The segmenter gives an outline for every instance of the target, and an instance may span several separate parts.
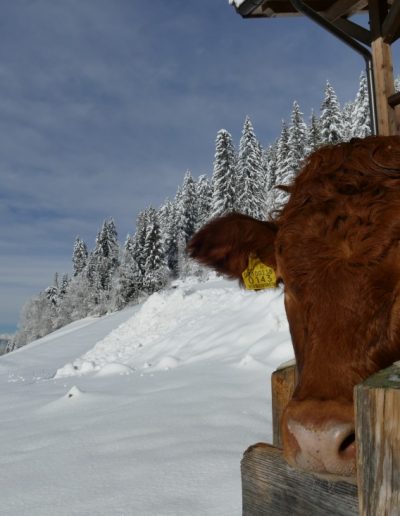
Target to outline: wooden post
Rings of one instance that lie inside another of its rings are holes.
[[[384,42],[383,38],[380,37],[372,42],[372,50],[374,70],[378,124],[378,130],[380,135],[393,135],[400,134],[400,120],[398,112],[398,106],[394,107],[390,106],[388,99],[395,93],[392,58],[390,45]]]
[[[390,44],[386,43],[382,34],[383,24],[387,11],[386,3],[379,0],[370,0],[369,3],[372,40],[372,56],[374,71],[375,92],[378,123],[378,133],[381,135],[393,135],[400,134],[400,115],[399,106],[395,107],[389,104],[389,98],[395,94],[392,56]]]
[[[241,465],[242,481],[243,516],[356,516],[358,512],[357,486],[343,480],[333,481],[326,480],[305,472],[298,471],[288,466],[282,455],[282,451],[268,444],[260,443],[249,448],[244,454]],[[384,513],[376,513],[375,516],[384,516]]]
[[[396,516],[400,514],[400,363],[395,363],[390,367],[375,374],[359,385],[355,389],[356,425],[357,459],[359,502],[361,516]]]
[[[282,448],[281,431],[281,418],[284,410],[291,398],[297,381],[296,365],[294,360],[282,364],[272,375],[271,378],[272,406],[273,436],[273,445],[278,448]]]

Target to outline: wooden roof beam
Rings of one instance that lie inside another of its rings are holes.
[[[369,0],[338,0],[332,4],[332,6],[322,13],[327,20],[333,22],[344,16],[349,16],[354,13],[363,9],[367,6]]]
[[[333,23],[334,25],[353,38],[366,45],[367,46],[371,46],[371,35],[370,31],[359,25],[354,23],[346,18],[340,18]]]
[[[382,27],[382,35],[385,42],[390,44],[394,42],[399,36],[400,32],[400,0],[393,0],[391,8],[384,21]]]

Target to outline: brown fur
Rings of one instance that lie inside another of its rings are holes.
[[[285,287],[285,304],[299,371],[299,383],[293,399],[337,400],[341,402],[352,402],[354,385],[400,357],[400,137],[370,137],[365,139],[322,148],[312,155],[290,188],[291,195],[287,204],[274,222],[260,222],[243,215],[233,214],[212,221],[195,235],[188,246],[191,256],[223,273],[240,280],[250,253],[256,253],[262,261],[275,268]]]

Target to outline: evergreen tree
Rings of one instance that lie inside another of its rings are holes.
[[[122,308],[130,302],[137,301],[143,288],[143,275],[132,254],[133,245],[134,243],[132,238],[129,234],[125,243],[121,262],[115,280],[111,305],[113,309],[118,310]]]
[[[210,182],[206,175],[201,175],[198,180],[196,184],[197,204],[197,215],[196,230],[203,226],[209,219],[211,215],[211,211],[213,190]]]
[[[332,144],[336,144],[343,141],[342,128],[342,118],[339,103],[335,91],[328,81],[325,90],[325,96],[321,108],[320,124],[321,126],[321,134],[323,143]]]
[[[59,297],[62,299],[65,295],[67,291],[71,280],[69,279],[68,274],[64,274],[61,281],[61,285],[59,291]]]
[[[350,141],[354,137],[356,130],[355,123],[355,103],[349,102],[344,105],[342,112],[342,135],[343,141]]]
[[[88,306],[88,312],[94,314],[101,313],[101,308],[98,307],[103,304],[104,300],[103,292],[104,290],[104,285],[102,281],[104,277],[105,266],[99,251],[96,255],[94,251],[89,254],[87,266],[85,269],[85,277],[86,275],[88,289],[86,293],[86,297]]]
[[[369,100],[367,78],[365,73],[361,73],[359,89],[355,100],[352,120],[354,129],[352,137],[366,138],[365,137],[371,135],[370,105]]]
[[[105,220],[101,229],[97,236],[95,248],[93,252],[94,267],[95,267],[99,282],[102,290],[106,291],[110,289],[112,276],[119,264],[119,247],[117,237],[117,233],[114,221],[112,219],[108,220]]]
[[[234,211],[237,197],[237,188],[236,157],[231,135],[228,131],[222,129],[217,133],[213,175],[212,177],[213,189],[211,213],[212,218]]]
[[[277,170],[278,166],[277,159],[277,144],[275,143],[268,148],[264,153],[264,168],[266,176],[266,191],[267,213],[271,216],[276,209],[275,200],[277,193],[277,191],[275,187],[277,183]]]
[[[53,285],[46,288],[44,292],[45,296],[49,302],[49,306],[55,309],[57,307],[59,302],[59,288],[58,273],[56,272],[54,276],[54,278]]]
[[[238,163],[238,202],[236,206],[236,210],[259,219],[264,219],[266,214],[266,203],[265,180],[262,163],[262,158],[260,150],[260,146],[257,140],[249,117],[246,117],[244,124],[240,141]]]
[[[289,131],[286,123],[283,120],[281,134],[277,143],[277,162],[276,185],[278,188],[276,188],[275,200],[274,204],[276,209],[280,209],[286,202],[288,198],[288,193],[285,191],[279,188],[279,186],[287,186],[292,182],[294,175],[288,159],[290,149],[288,144],[289,136]]]
[[[314,151],[321,145],[322,141],[320,126],[320,123],[316,115],[312,112],[307,134],[307,144],[308,154]]]
[[[145,270],[143,282],[144,287],[147,292],[150,293],[156,292],[166,285],[169,276],[168,269],[166,265],[165,256],[157,213],[155,209],[151,208],[148,211],[148,223],[144,250],[144,254],[146,258],[145,265]]]
[[[87,264],[88,256],[88,252],[86,244],[82,239],[78,236],[75,241],[73,251],[73,255],[72,259],[73,263],[73,275],[76,276],[81,273],[85,268]]]
[[[307,137],[307,127],[303,120],[303,115],[297,102],[294,102],[291,118],[291,125],[289,130],[288,141],[289,150],[288,157],[288,167],[291,169],[294,179],[303,163],[305,156],[308,152],[306,139]]]
[[[88,277],[84,272],[70,279],[65,293],[62,298],[58,309],[57,326],[61,327],[71,322],[85,317],[91,313],[91,309],[96,308],[96,306],[93,302],[93,288],[89,283]]]
[[[178,227],[178,221],[176,203],[169,200],[164,204],[160,214],[160,224],[162,236],[162,243],[164,250],[166,263],[173,275],[177,275],[178,271],[177,265],[178,261],[177,239]]]
[[[155,209],[151,207],[148,211],[148,222],[144,250],[144,254],[146,258],[145,263],[145,271],[154,270],[164,264],[164,251],[162,245],[162,241],[159,222],[157,213]]]
[[[144,249],[146,237],[148,221],[148,208],[139,213],[136,224],[136,232],[133,241],[130,245],[132,246],[132,255],[140,270],[144,275],[146,258],[144,255]]]
[[[195,183],[189,171],[187,171],[184,177],[183,185],[181,190],[178,190],[176,201],[177,205],[177,220],[178,226],[177,237],[185,240],[186,244],[194,233],[196,228],[197,212],[197,200]]]

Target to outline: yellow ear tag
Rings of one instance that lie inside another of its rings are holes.
[[[276,277],[274,269],[268,266],[262,262],[259,258],[254,255],[250,255],[248,267],[243,271],[242,276],[246,289],[253,290],[258,290],[272,288],[276,288]]]

